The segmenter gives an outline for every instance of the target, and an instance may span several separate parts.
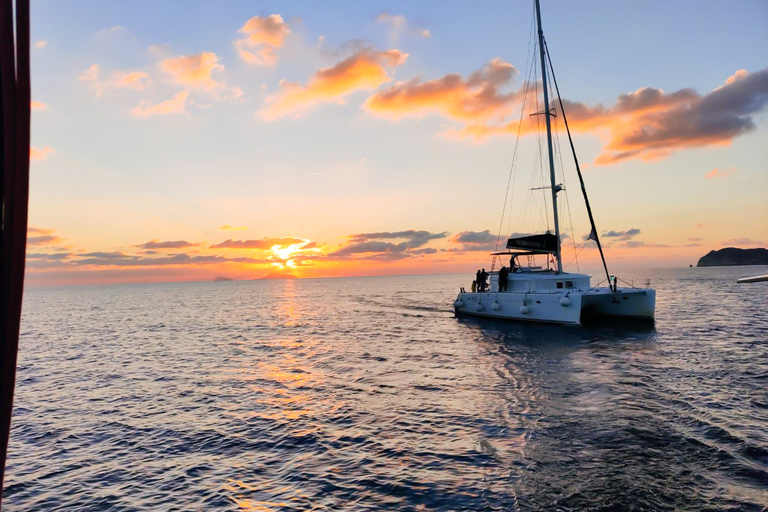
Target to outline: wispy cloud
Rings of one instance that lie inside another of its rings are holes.
[[[49,155],[55,152],[53,148],[47,146],[40,148],[30,147],[30,158],[36,160],[43,160]]]
[[[153,240],[139,245],[133,246],[138,248],[151,250],[162,249],[177,249],[193,247],[197,245],[184,240],[176,241],[165,241]]]
[[[233,231],[248,230],[247,226],[238,226],[224,225],[219,228],[220,230],[229,231]]]
[[[138,71],[126,72],[119,71],[114,73],[112,79],[108,84],[117,88],[128,88],[136,90],[144,90],[149,84],[149,76],[147,73]]]
[[[94,81],[98,79],[100,72],[101,67],[97,64],[93,64],[81,75],[79,79],[83,81]]]
[[[27,237],[27,245],[32,246],[52,245],[59,244],[64,241],[60,237],[50,234],[42,235]]]
[[[130,111],[134,116],[143,117],[147,117],[157,115],[184,114],[189,113],[185,108],[189,92],[184,90],[176,94],[173,98],[154,105],[149,104],[148,100],[143,100],[139,105]]]
[[[116,25],[109,28],[98,31],[96,35],[97,37],[101,37],[112,34],[129,33],[129,31],[124,27]]]
[[[116,71],[102,80],[102,68],[97,64],[93,64],[80,76],[80,80],[89,83],[89,87],[93,89],[97,97],[101,97],[105,91],[112,89],[121,89],[144,90],[149,86],[151,81],[148,73],[141,71]]]
[[[383,11],[376,17],[376,21],[390,26],[390,37],[393,41],[397,41],[404,32],[409,32],[420,37],[429,38],[431,35],[430,31],[426,29],[413,27],[408,21],[404,15],[400,14],[395,15],[391,14],[387,11]]]
[[[264,238],[256,240],[235,240],[229,239],[220,243],[212,245],[211,248],[245,249],[255,249],[268,250],[275,246],[279,246],[284,247],[307,242],[307,240],[298,238],[287,237],[285,238]]]
[[[737,170],[737,167],[732,167],[724,171],[716,168],[704,175],[706,179],[722,178],[729,175],[733,173]]]
[[[737,238],[735,239],[730,239],[722,241],[721,244],[723,246],[758,246],[763,247],[767,245],[764,241],[761,241],[748,238]]]
[[[34,43],[34,47],[37,49],[41,49],[47,46],[48,45],[48,41],[43,39],[39,39]]]

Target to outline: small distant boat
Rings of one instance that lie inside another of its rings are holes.
[[[608,287],[592,287],[590,275],[563,271],[557,194],[565,188],[556,182],[551,121],[550,117],[556,115],[550,107],[550,87],[547,77],[546,45],[541,25],[539,1],[535,1],[535,12],[538,30],[538,46],[540,60],[545,111],[534,115],[545,115],[550,185],[544,189],[551,189],[551,201],[555,232],[509,238],[506,245],[507,252],[493,252],[491,272],[481,277],[476,290],[474,284],[471,292],[461,289],[453,304],[456,314],[505,319],[564,324],[581,324],[584,319],[591,316],[653,320],[655,312],[655,290],[649,288],[619,287],[617,278],[609,274],[582,177],[569,131],[568,135],[591,227],[590,239],[596,242],[606,274]],[[561,99],[558,106],[567,130],[568,127]],[[552,79],[558,96],[557,83],[552,72]],[[500,270],[494,271],[497,262],[502,265]],[[536,258],[545,259],[547,263],[536,262]]]
[[[763,275],[750,277],[741,278],[737,280],[737,283],[751,283],[768,281],[768,274]]]

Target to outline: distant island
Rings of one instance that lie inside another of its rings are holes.
[[[222,276],[219,276],[214,279],[215,282],[231,281],[234,281],[234,279]]]
[[[275,272],[271,272],[260,278],[258,279],[298,279],[295,275],[288,273]]]
[[[764,248],[746,249],[728,247],[716,251],[712,251],[700,258],[696,267],[721,266],[760,265],[768,265],[768,249]]]

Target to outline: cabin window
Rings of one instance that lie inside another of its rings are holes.
[[[562,289],[563,287],[563,282],[558,282],[557,281],[556,286],[558,289]]]
[[[573,281],[566,281],[566,287],[569,288],[573,288],[574,286]]]

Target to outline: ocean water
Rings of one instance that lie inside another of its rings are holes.
[[[765,272],[761,267],[643,270],[621,275],[638,283],[649,277],[658,294],[656,324],[563,327],[455,318],[450,306],[460,285],[469,286],[469,275],[70,287],[28,290],[25,297],[15,406],[3,502],[6,511],[63,510],[293,511],[306,510],[563,510],[765,510],[768,500],[768,283],[736,285],[736,278]]]

